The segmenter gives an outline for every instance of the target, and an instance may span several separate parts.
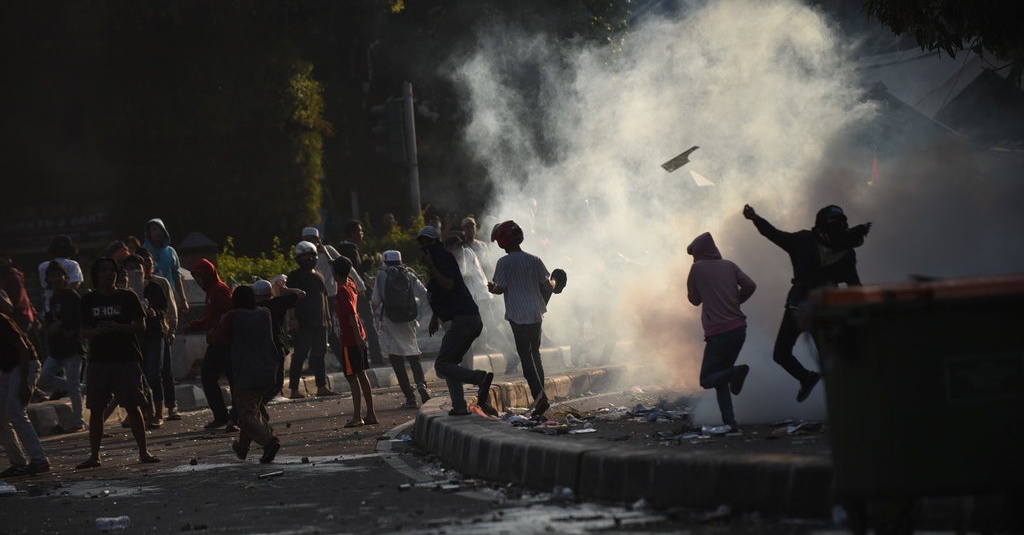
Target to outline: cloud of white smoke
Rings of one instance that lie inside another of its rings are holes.
[[[453,76],[466,96],[468,122],[463,139],[487,169],[499,192],[481,224],[481,238],[486,240],[492,223],[512,218],[527,230],[523,249],[541,257],[549,269],[564,268],[570,276],[566,291],[553,297],[543,324],[547,336],[593,358],[602,339],[629,340],[628,350],[610,351],[611,362],[643,361],[660,366],[679,389],[696,389],[703,347],[699,309],[687,303],[685,282],[691,261],[684,249],[696,235],[710,230],[722,252],[760,284],[757,293],[744,307],[749,322],[747,343],[739,359],[753,367],[747,388],[735,402],[740,421],[763,421],[785,417],[824,418],[824,398],[820,387],[805,405],[793,402],[798,384],[771,361],[771,349],[792,271],[785,253],[760,236],[740,212],[746,202],[782,230],[810,228],[815,210],[829,203],[863,208],[862,214],[848,208],[852,225],[872,219],[886,203],[870,203],[870,162],[852,162],[837,155],[836,146],[845,133],[871,120],[876,113],[828,20],[821,13],[794,0],[717,0],[682,10],[671,19],[654,18],[638,22],[620,48],[561,41],[504,27],[483,27],[473,55],[457,60]],[[668,174],[659,165],[693,145],[700,145],[684,168]],[[868,262],[868,271],[888,282],[908,273],[906,265],[886,270]],[[817,368],[811,345],[800,340],[796,354],[811,369]],[[710,391],[697,411],[700,418],[719,419]],[[716,185],[700,188],[689,173],[692,169]],[[861,175],[832,185],[836,175]]]

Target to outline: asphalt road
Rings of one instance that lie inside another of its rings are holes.
[[[236,434],[202,429],[210,417],[207,410],[184,414],[184,419],[148,433],[150,450],[164,460],[157,464],[139,465],[133,439],[113,418],[107,423],[102,467],[77,471],[73,467],[87,456],[87,434],[49,436],[43,440],[53,466],[49,473],[10,480],[20,492],[0,498],[1,533],[98,533],[97,518],[129,516],[131,526],[124,533],[178,533],[191,531],[254,534],[357,533],[589,533],[594,531],[640,533],[671,533],[687,530],[693,533],[821,533],[828,523],[822,519],[767,519],[755,514],[732,514],[724,511],[654,510],[644,504],[582,503],[551,488],[551,492],[530,491],[498,483],[464,479],[405,439],[417,411],[399,408],[404,399],[393,389],[374,391],[380,425],[351,429],[342,427],[352,415],[348,396],[276,403],[270,406],[271,422],[283,445],[274,464],[260,465],[256,447],[247,461],[237,460],[229,447]],[[658,445],[657,431],[677,424],[615,424],[603,421],[596,426],[603,432],[577,438],[599,440],[612,436]],[[596,411],[610,403],[626,404],[641,399],[627,392],[572,401],[566,406]],[[696,447],[735,447],[744,443],[742,437],[726,437]]]

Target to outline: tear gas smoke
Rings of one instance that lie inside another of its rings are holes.
[[[858,253],[864,282],[887,282],[904,278],[907,273],[936,267],[915,267],[910,260],[923,254],[931,260],[946,254],[915,232],[915,251],[891,257],[880,248],[903,244],[904,220],[913,210],[903,205],[897,218],[887,211],[895,201],[876,198],[884,188],[868,186],[871,160],[857,161],[849,134],[874,119],[878,106],[866,98],[843,45],[822,13],[795,1],[720,0],[698,6],[692,2],[671,17],[637,21],[621,48],[560,41],[506,27],[482,27],[473,55],[452,60],[453,77],[463,92],[469,118],[464,140],[495,182],[497,194],[480,225],[483,240],[495,222],[513,218],[527,231],[523,249],[542,257],[549,269],[562,267],[570,274],[567,290],[550,302],[543,329],[552,340],[595,356],[602,341],[627,340],[633,344],[609,352],[611,362],[641,361],[658,366],[682,390],[696,389],[703,348],[700,310],[687,302],[685,284],[691,261],[684,248],[700,232],[711,231],[725,258],[733,260],[760,285],[744,309],[748,317],[748,339],[739,361],[753,368],[743,395],[734,400],[740,423],[787,417],[824,418],[824,397],[820,386],[805,404],[794,403],[798,383],[771,360],[771,349],[792,271],[785,253],[759,235],[740,212],[746,202],[783,231],[810,228],[815,210],[831,202],[845,207],[853,224],[873,220],[876,227]],[[692,145],[700,145],[684,168],[669,175],[659,165]],[[796,354],[810,369],[818,369],[809,344],[799,341]],[[697,414],[719,419],[711,391]],[[690,169],[711,180],[715,187],[697,187]]]

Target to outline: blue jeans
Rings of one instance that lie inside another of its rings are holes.
[[[724,424],[737,427],[733,408],[729,383],[735,371],[734,365],[745,341],[746,327],[744,326],[725,332],[707,337],[700,375],[700,386],[706,389],[715,388],[718,403]]]
[[[544,371],[541,359],[540,349],[542,334],[542,323],[528,324],[519,324],[509,321],[514,338],[516,347],[522,368],[523,375],[528,384],[533,398],[537,402],[544,391]]]
[[[80,427],[84,425],[83,414],[83,400],[81,386],[82,355],[73,355],[63,359],[48,357],[42,367],[42,373],[38,385],[44,390],[52,392],[56,390],[66,391],[72,404],[73,420],[70,424],[74,427]],[[65,377],[59,377],[57,373],[63,369]]]
[[[437,375],[445,378],[451,399],[453,409],[461,410],[468,408],[464,396],[463,383],[479,385],[487,374],[483,371],[467,368],[460,365],[465,355],[474,341],[480,334],[483,328],[480,315],[455,315],[451,321],[445,323],[445,333],[434,364]]]
[[[46,461],[47,457],[33,425],[28,416],[26,405],[20,401],[20,387],[22,383],[20,365],[9,372],[0,372],[0,444],[4,449],[12,465],[19,466],[26,465],[28,460],[37,461]],[[40,374],[40,364],[38,360],[29,359],[28,383],[35,386]]]

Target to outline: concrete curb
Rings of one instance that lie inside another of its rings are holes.
[[[639,449],[618,443],[575,442],[566,438],[522,431],[496,419],[448,416],[449,398],[435,398],[423,406],[416,420],[413,435],[419,446],[435,454],[462,474],[518,484],[546,492],[558,486],[571,488],[579,498],[631,501],[643,498],[658,506],[679,505],[695,507],[713,507],[726,503],[737,510],[812,516],[827,516],[833,503],[833,473],[830,459],[811,455]],[[625,378],[644,379],[655,372],[642,366],[615,366],[600,369],[574,370],[546,378],[546,389],[551,397],[583,394]],[[492,385],[491,398],[496,405],[526,407],[531,399],[524,380]]]

